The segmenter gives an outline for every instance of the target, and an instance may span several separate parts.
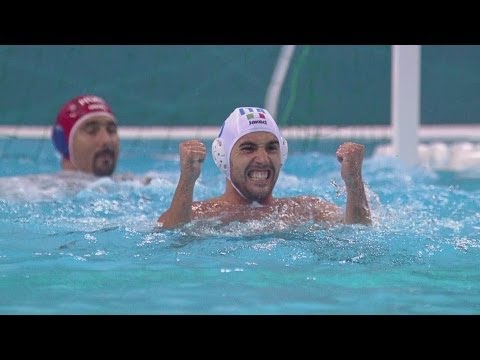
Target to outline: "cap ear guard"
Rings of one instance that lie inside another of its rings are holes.
[[[213,141],[212,148],[212,156],[214,161],[217,166],[224,174],[228,176],[228,163],[226,155],[225,147],[224,142],[221,138],[217,138]]]
[[[63,127],[57,125],[53,128],[52,135],[52,140],[57,151],[61,153],[64,157],[68,157],[69,155],[69,151],[68,144],[64,131]]]

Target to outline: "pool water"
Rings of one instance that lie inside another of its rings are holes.
[[[123,140],[120,162],[114,179],[59,173],[58,159],[49,140],[1,139],[0,204],[0,314],[479,314],[480,308],[480,179],[470,172],[441,172],[422,167],[406,168],[393,158],[374,155],[375,142],[364,142],[366,149],[363,171],[374,222],[370,227],[359,225],[326,227],[309,222],[293,227],[266,219],[220,226],[213,222],[195,222],[175,230],[160,230],[155,227],[157,217],[169,207],[179,175],[178,140]],[[344,206],[345,196],[335,152],[340,140],[294,140],[289,142],[289,155],[274,192],[274,196],[315,195]],[[194,199],[204,199],[220,195],[224,188],[224,180],[209,154],[194,192]],[[143,185],[143,177],[152,177],[150,184]]]

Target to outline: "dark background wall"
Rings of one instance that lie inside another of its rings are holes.
[[[0,47],[0,125],[51,125],[60,106],[70,98],[82,93],[94,93],[104,97],[110,102],[122,125],[166,126],[171,125],[201,125],[218,126],[236,106],[263,106],[267,89],[281,46],[275,45],[184,46],[162,45],[75,46],[5,45]],[[390,120],[390,84],[391,46],[301,45],[296,48],[280,98],[277,120],[282,125],[343,125],[388,124]],[[476,97],[480,92],[480,46],[457,46],[432,45],[422,47],[422,79],[421,124],[477,124],[480,117],[480,104]]]

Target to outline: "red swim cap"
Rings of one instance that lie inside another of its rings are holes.
[[[81,95],[72,99],[62,106],[57,116],[55,124],[52,133],[52,140],[56,149],[64,158],[69,159],[70,155],[70,148],[72,139],[76,130],[83,122],[95,116],[107,116],[116,121],[115,117],[109,105],[103,98],[93,95]]]

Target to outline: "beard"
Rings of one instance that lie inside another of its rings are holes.
[[[266,187],[257,188],[251,185],[249,186],[245,183],[240,183],[235,180],[232,177],[231,182],[235,189],[242,197],[251,202],[255,202],[262,203],[268,198],[269,198],[272,193],[275,184],[275,180],[270,186]]]
[[[103,149],[95,154],[93,161],[93,171],[94,175],[99,176],[111,176],[115,170],[116,164],[116,156],[114,151],[110,149]]]

